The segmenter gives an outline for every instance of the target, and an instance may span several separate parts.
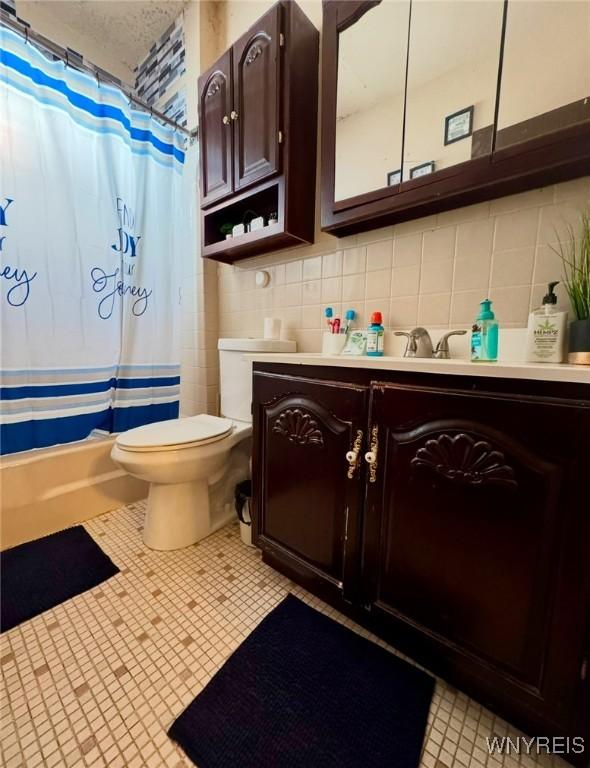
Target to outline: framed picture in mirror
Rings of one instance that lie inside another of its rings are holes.
[[[473,128],[474,105],[461,110],[450,115],[445,118],[445,124],[444,145],[446,146],[455,142],[459,141],[472,135]]]
[[[410,179],[418,178],[434,172],[435,168],[435,164],[433,160],[425,163],[421,164],[410,169]]]
[[[396,169],[398,170],[387,172],[387,186],[393,186],[401,183],[402,178],[401,175],[401,169]]]

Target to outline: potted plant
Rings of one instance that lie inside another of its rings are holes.
[[[223,236],[224,234],[225,239],[231,239],[232,237],[233,228],[233,224],[229,222],[225,222],[220,228],[220,232]]]
[[[572,226],[568,225],[568,237],[566,242],[559,242],[558,248],[553,250],[560,256],[563,266],[563,283],[569,296],[575,317],[570,324],[569,333],[569,350],[568,359],[570,363],[590,365],[590,211],[582,211],[581,216],[581,222],[582,226],[580,236],[576,238],[576,232]]]

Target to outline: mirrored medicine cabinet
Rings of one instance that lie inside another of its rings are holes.
[[[324,0],[322,87],[322,228],[335,234],[348,234],[590,173],[590,4],[573,0],[539,0],[533,3],[507,0]]]

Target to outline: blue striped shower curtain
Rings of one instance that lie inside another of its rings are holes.
[[[194,224],[187,215],[187,189],[193,188],[194,162],[188,171],[183,137],[145,114],[131,109],[122,92],[51,60],[11,31],[0,27],[0,295],[2,328],[1,345],[1,452],[11,453],[84,439],[94,430],[114,432],[178,415],[179,385],[180,253],[194,246]]]

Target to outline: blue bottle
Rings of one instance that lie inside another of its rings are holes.
[[[367,356],[383,356],[384,352],[384,328],[382,324],[382,316],[381,312],[373,312],[371,318],[371,324],[367,331]]]
[[[474,362],[492,362],[497,360],[498,350],[498,323],[495,319],[495,315],[491,308],[492,301],[488,299],[481,302],[480,311],[472,328],[471,343],[471,360]]]

